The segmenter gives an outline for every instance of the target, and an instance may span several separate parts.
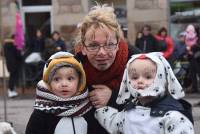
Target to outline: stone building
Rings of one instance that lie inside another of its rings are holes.
[[[60,32],[66,41],[69,41],[74,38],[76,27],[83,17],[88,11],[92,5],[95,5],[95,2],[88,0],[28,0],[30,1],[24,0],[19,0],[21,16],[23,21],[25,34],[26,34],[26,38],[31,38],[34,34],[35,29],[39,28],[43,30],[46,36],[50,36],[51,33],[55,30]],[[116,8],[116,12],[120,22],[128,31],[128,38],[130,42],[134,42],[135,33],[140,30],[143,25],[147,23],[151,25],[155,32],[160,26],[164,26],[168,27],[168,4],[167,0],[113,0],[112,2],[109,0],[96,0],[100,3],[105,3],[112,4]],[[11,0],[7,0],[5,1],[1,1],[1,11],[2,9],[1,17],[3,21],[1,26],[2,26],[4,38],[15,31],[15,14],[16,10],[15,3]]]
[[[193,23],[188,21],[185,23],[184,17],[190,17],[194,18],[194,16],[198,17],[200,4],[199,0],[112,0],[96,0],[97,2],[101,3],[106,3],[111,4],[115,7],[117,16],[120,22],[127,31],[128,28],[128,38],[131,43],[134,42],[137,31],[139,31],[144,24],[150,24],[152,27],[154,33],[156,33],[159,28],[163,26],[167,27],[170,33],[175,33],[173,28],[181,28],[182,24]],[[42,29],[46,36],[50,36],[53,31],[59,31],[67,42],[72,40],[74,38],[75,34],[76,27],[83,17],[88,11],[92,5],[95,5],[95,2],[91,0],[18,0],[20,5],[20,11],[22,19],[24,26],[24,30],[27,38],[31,38],[34,34],[35,29],[39,28]],[[2,22],[1,24],[1,28],[3,32],[3,38],[14,32],[15,28],[15,18],[16,6],[14,2],[16,0],[6,0],[1,2],[1,17]],[[190,19],[188,20],[195,21],[199,20]],[[178,19],[183,17],[183,20]],[[191,8],[194,10],[187,10]],[[181,11],[182,15],[180,17]],[[179,15],[177,18],[177,13]],[[173,19],[174,23],[171,20]],[[181,26],[179,25],[181,22]]]

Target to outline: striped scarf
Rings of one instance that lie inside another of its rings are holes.
[[[36,90],[36,98],[34,107],[35,109],[43,111],[47,113],[53,114],[57,116],[64,116],[69,117],[81,116],[87,112],[92,108],[92,106],[88,98],[88,91],[87,89],[82,92],[79,95],[71,97],[72,98],[62,98],[54,94],[49,90],[47,85],[44,81],[40,81],[37,85]]]

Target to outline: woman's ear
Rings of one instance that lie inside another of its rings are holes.
[[[116,49],[117,52],[119,49],[119,44],[120,46],[119,42]]]
[[[81,46],[81,51],[83,55],[84,55],[88,54],[86,53],[86,49],[82,44]]]

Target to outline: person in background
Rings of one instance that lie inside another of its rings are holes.
[[[139,30],[136,34],[135,44],[138,44],[143,35],[144,34],[140,31]]]
[[[55,46],[57,51],[68,51],[66,49],[66,45],[64,41],[61,37],[59,32],[58,31],[54,31],[52,34],[52,39],[53,43]]]
[[[144,25],[144,26],[141,31],[142,31],[142,35],[143,35],[140,39],[136,40],[135,44],[137,48],[139,48],[143,53],[152,52],[156,52],[157,50],[157,41],[153,35],[151,33],[151,26],[149,25]]]
[[[127,42],[129,45],[128,36],[128,28],[123,25],[121,25],[121,30],[123,38],[123,40]]]
[[[77,52],[76,56],[81,62],[86,73],[87,83],[90,91],[89,95],[92,105],[97,108],[103,105],[109,105],[114,107],[119,108],[115,101],[116,100],[122,78],[124,69],[127,62],[131,55],[141,52],[133,46],[127,44],[123,39],[122,31],[116,17],[114,13],[114,8],[110,6],[106,5],[101,5],[97,4],[96,6],[92,7],[88,14],[84,17],[82,22],[80,24],[79,29],[79,33],[77,37],[77,42],[78,46],[81,45],[81,51]],[[94,117],[95,108],[86,114],[88,123],[88,134],[107,134],[106,130],[102,128]]]
[[[188,54],[191,55],[192,55],[192,50],[191,50],[194,45],[197,45],[198,39],[199,38],[197,34],[197,32],[194,25],[191,24],[187,26],[185,30],[185,34],[186,32],[185,37],[185,43],[187,47]]]
[[[188,67],[187,51],[185,41],[185,32],[182,32],[177,35],[177,39],[175,41],[173,54],[172,52],[171,60],[172,62],[171,67],[172,67],[175,74],[177,78],[180,82],[182,84],[183,88],[187,88],[186,87],[191,84],[188,83],[190,83],[187,79],[186,75]]]
[[[192,63],[191,67],[192,66],[191,70],[195,70],[194,71],[196,75],[192,77],[196,78],[193,80],[194,84],[191,91],[189,92],[197,92],[195,93],[199,92],[198,93],[200,92],[198,88],[200,87],[197,85],[199,81],[200,82],[198,78],[197,80],[197,77],[200,78],[200,67],[199,69],[200,65],[200,41],[198,44],[193,47],[192,48],[193,58]],[[196,106],[200,106],[200,100],[196,105]]]
[[[66,45],[64,41],[61,37],[59,32],[58,31],[54,31],[51,36],[51,38],[46,39],[45,42],[45,48],[43,53],[43,57],[45,61],[49,59],[49,57],[57,52],[62,51],[67,51],[66,49]]]
[[[190,77],[192,81],[192,85],[190,91],[189,89],[188,93],[195,93],[199,92],[199,91],[198,87],[199,88],[198,84],[199,82],[198,77],[200,77],[200,68],[199,70],[200,62],[200,40],[199,27],[195,27],[192,25],[188,25],[186,29],[187,34],[185,35],[191,37],[189,41],[186,40],[185,44],[186,43],[189,56],[188,55],[190,63],[189,69],[190,73]]]
[[[200,68],[199,70],[200,64],[200,44],[198,44],[194,46],[191,49],[192,54],[192,58],[190,60],[190,69],[189,67],[191,74],[190,74],[191,76],[192,86],[190,90],[190,91],[187,92],[192,93],[196,93],[200,92],[199,89],[198,82],[200,82],[198,78],[200,78]]]
[[[30,43],[30,46],[27,51],[29,51],[30,54],[26,57],[25,62],[26,63],[36,63],[42,60],[42,54],[44,50],[45,40],[40,29],[38,29],[36,30],[36,34],[35,36]]]
[[[159,41],[157,42],[161,41],[164,41],[164,44],[160,44],[161,45],[166,45],[164,46],[159,46],[159,44],[160,43],[157,43],[158,47],[163,47],[164,48],[160,48],[162,49],[158,51],[162,52],[164,57],[169,61],[170,61],[171,56],[174,50],[174,44],[173,39],[169,36],[168,35],[167,29],[165,27],[161,27],[157,34],[156,36],[155,34],[155,38]]]
[[[187,52],[185,41],[185,34],[187,33],[184,32],[183,32],[179,33],[179,35],[177,36],[177,40],[175,41],[173,54],[172,55],[172,59],[177,60],[182,60],[186,58]]]
[[[198,57],[199,57],[197,52],[200,51],[199,48],[200,48],[199,45],[199,35],[198,28],[191,24],[189,24],[186,28],[185,33],[186,31],[185,41],[187,52],[189,63],[188,76],[191,84],[191,88],[188,88],[190,89],[186,91],[189,93],[194,93],[198,92],[198,80],[197,76],[199,75],[200,69],[199,71],[199,66]]]
[[[65,52],[57,52],[49,58],[44,67],[42,80],[37,84],[36,93],[36,98],[33,112],[28,122],[26,129],[26,134],[65,134],[63,133],[72,134],[87,134],[87,123],[85,119],[82,115],[88,112],[91,108],[91,104],[88,98],[88,90],[86,86],[86,77],[81,63],[77,61],[71,53]]]
[[[6,60],[7,69],[9,73],[8,88],[8,97],[15,97],[19,94],[16,91],[16,87],[18,80],[19,70],[21,65],[21,61],[22,59],[20,51],[16,48],[14,41],[14,35],[12,35],[11,38],[5,39],[3,47],[4,51],[5,60]]]
[[[141,134],[183,134],[194,134],[194,130],[193,123],[192,113],[187,113],[189,107],[190,111],[193,107],[187,102],[183,100],[178,100],[185,96],[183,89],[180,84],[176,78],[167,60],[163,57],[161,53],[148,53],[144,54],[133,55],[131,59],[128,61],[127,66],[124,72],[123,79],[120,88],[119,94],[117,100],[116,100],[118,104],[126,104],[124,110],[120,112],[112,107],[107,106],[97,109],[95,113],[95,116],[103,127],[110,133],[115,134],[121,133],[126,134],[134,134],[132,133]]]

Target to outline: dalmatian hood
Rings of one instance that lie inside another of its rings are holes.
[[[185,95],[181,85],[180,84],[176,78],[169,64],[166,59],[162,56],[162,54],[157,52],[153,52],[153,53],[133,55],[129,61],[128,62],[125,70],[124,73],[120,88],[119,94],[117,100],[115,101],[119,104],[124,104],[130,97],[131,95],[133,98],[137,98],[139,96],[162,96],[166,94],[166,91],[168,91],[171,96],[176,99],[180,99],[181,98]],[[131,86],[131,84],[130,80],[128,76],[128,68],[130,64],[131,63],[136,59],[142,56],[146,56],[144,57],[151,59],[157,66],[157,71],[155,79],[151,85],[147,88],[143,90],[138,90]]]

